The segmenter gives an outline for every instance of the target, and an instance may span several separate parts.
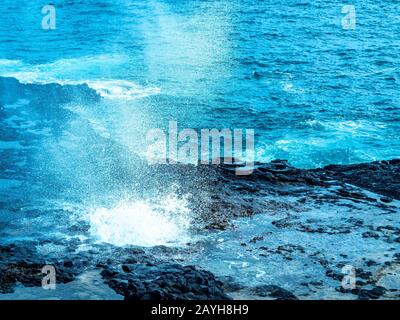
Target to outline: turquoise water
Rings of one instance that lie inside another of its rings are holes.
[[[256,132],[256,159],[262,161],[283,158],[300,167],[316,167],[334,163],[354,163],[399,157],[399,36],[400,30],[399,3],[390,1],[376,2],[372,1],[354,2],[357,11],[356,30],[342,29],[342,2],[289,0],[275,1],[94,1],[55,1],[57,30],[41,30],[42,1],[4,1],[0,5],[0,75],[14,77],[25,83],[88,83],[106,98],[104,113],[87,101],[79,106],[82,114],[98,113],[96,121],[113,139],[120,135],[138,153],[143,144],[137,137],[151,127],[165,127],[170,120],[177,120],[181,128],[254,128]],[[108,129],[111,119],[125,119]]]
[[[263,230],[273,230],[272,245],[296,239],[313,250],[323,246],[329,256],[338,257],[331,243],[357,244],[352,255],[359,256],[363,252],[373,255],[377,248],[383,252],[384,248],[352,234],[347,237],[299,237],[299,233],[280,233],[270,225],[270,218],[263,216],[238,221],[239,231],[231,230],[198,238],[190,233],[197,213],[190,210],[184,194],[176,194],[176,185],[165,185],[163,193],[155,194],[146,190],[146,186],[164,184],[146,173],[146,168],[141,161],[146,158],[146,133],[153,128],[167,128],[169,121],[177,120],[179,128],[255,129],[255,160],[287,159],[294,167],[311,168],[332,164],[358,163],[400,157],[400,16],[400,1],[353,1],[356,11],[356,30],[342,28],[342,1],[268,0],[217,0],[213,1],[119,0],[52,1],[56,9],[56,30],[43,30],[41,26],[43,0],[2,0],[0,6],[0,243],[19,240],[78,239],[85,245],[94,240],[120,245],[130,244],[151,247],[162,244],[174,246],[196,241],[200,254],[184,258],[187,263],[193,263],[225,276],[235,275],[244,282],[259,278],[261,283],[274,280],[290,290],[294,275],[307,278],[309,271],[322,276],[319,266],[304,272],[303,256],[292,265],[274,258],[261,260],[238,245],[238,241],[246,241]],[[365,214],[365,207],[346,214]],[[82,280],[75,288],[83,288],[88,283]],[[370,211],[370,215],[380,216],[381,212]],[[91,284],[85,291],[95,291]],[[20,296],[29,296],[29,290]]]
[[[342,29],[342,2],[288,0],[278,1],[100,1],[56,1],[56,30],[42,30],[42,1],[4,1],[0,6],[0,149],[1,159],[0,186],[2,210],[1,222],[9,227],[1,230],[12,239],[46,237],[50,234],[63,235],[82,229],[78,220],[88,215],[96,220],[89,222],[108,235],[104,239],[119,244],[121,220],[124,212],[144,211],[150,226],[157,220],[157,214],[166,202],[171,204],[162,212],[186,212],[185,194],[176,199],[175,186],[165,186],[165,194],[157,195],[146,190],[143,179],[152,180],[141,162],[147,155],[146,133],[153,128],[167,128],[169,121],[177,121],[179,128],[255,129],[255,160],[288,159],[294,166],[310,168],[331,164],[354,163],[399,157],[400,144],[399,99],[399,4],[389,1],[378,4],[372,1],[356,3],[356,30]],[[167,224],[168,230],[145,233],[136,230],[143,239],[137,243],[160,243],[151,234],[166,234],[166,240],[185,237],[176,233],[177,226]],[[138,217],[134,215],[124,229],[135,228]],[[147,184],[159,185],[162,181],[156,180]],[[185,219],[178,224],[191,224]]]

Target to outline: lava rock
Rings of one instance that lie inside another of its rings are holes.
[[[152,266],[141,264],[131,265],[121,273],[117,268],[110,266],[106,266],[101,273],[102,277],[108,285],[118,293],[123,295],[126,300],[176,300],[193,299],[202,300],[206,299],[219,300],[226,300],[230,298],[224,293],[223,283],[215,278],[210,272],[198,269],[192,266],[182,266],[177,264],[163,263]]]
[[[258,286],[251,289],[251,292],[256,295],[262,297],[269,297],[276,298],[276,300],[298,300],[298,298],[293,294],[291,292],[280,287],[275,285],[261,285],[263,286]]]

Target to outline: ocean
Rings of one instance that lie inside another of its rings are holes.
[[[175,184],[166,186],[163,195],[152,194],[143,183],[147,146],[145,137],[148,131],[155,128],[167,129],[170,121],[176,121],[180,129],[253,129],[255,133],[254,160],[263,163],[285,158],[295,168],[314,169],[333,164],[342,165],[400,158],[400,1],[353,1],[356,12],[353,28],[345,27],[344,1],[268,0],[184,0],[118,0],[52,1],[55,11],[55,28],[43,29],[43,0],[2,0],[0,7],[0,242],[6,244],[22,241],[77,238],[83,241],[94,238],[117,246],[134,245],[149,247],[174,244],[181,245],[195,240],[189,232],[194,218],[185,195],[177,194]],[[160,184],[159,180],[149,175],[148,184]],[[126,221],[126,212],[133,213]]]

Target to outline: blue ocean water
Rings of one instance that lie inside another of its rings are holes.
[[[56,10],[56,30],[42,30],[42,7],[47,4],[42,0],[1,0],[0,10],[0,243],[19,240],[84,239],[90,234],[103,241],[119,245],[131,244],[149,246],[173,242],[186,243],[193,215],[187,207],[184,195],[175,195],[175,186],[166,186],[164,195],[147,194],[138,175],[145,170],[137,161],[146,157],[146,132],[153,128],[167,128],[169,121],[177,121],[180,128],[255,129],[255,160],[266,162],[275,159],[287,159],[292,165],[303,168],[313,168],[331,164],[348,164],[400,157],[400,1],[379,1],[265,0],[80,0],[52,0]],[[235,261],[237,233],[228,231],[226,244],[216,239],[217,249],[212,246],[196,259],[215,272],[223,269],[224,259]],[[342,28],[343,8],[347,3],[356,7],[356,28],[352,30]],[[282,283],[291,283],[286,277],[292,266],[282,262],[277,264],[268,278],[282,272]],[[341,237],[315,242],[332,250],[331,245],[340,241],[351,244],[359,241]],[[258,279],[258,264],[254,263],[255,275],[246,270],[238,276]],[[359,250],[376,252],[377,244],[360,245]],[[242,231],[244,238],[256,233],[251,224]],[[256,224],[262,230],[269,221],[262,216]],[[283,236],[278,233],[275,240],[280,244]],[[296,271],[305,273],[301,264]]]
[[[14,77],[25,83],[49,83],[98,82],[90,84],[109,98],[107,114],[103,114],[89,103],[79,105],[83,113],[97,113],[102,126],[110,118],[128,117],[117,131],[134,144],[136,126],[165,126],[169,120],[176,120],[183,128],[254,128],[256,132],[256,159],[262,161],[283,158],[300,167],[316,167],[334,163],[354,163],[399,157],[399,34],[400,30],[399,3],[391,1],[356,1],[357,18],[355,31],[341,28],[343,1],[313,1],[293,0],[269,1],[194,1],[54,1],[58,21],[56,30],[42,30],[41,25],[43,0],[19,1],[3,0],[0,9],[0,75]],[[111,130],[110,136],[118,135]]]
[[[104,206],[116,208],[115,216],[124,209],[117,202],[133,195],[132,188],[140,189],[141,181],[135,175],[144,168],[137,168],[137,160],[146,157],[146,132],[152,128],[167,128],[169,121],[177,121],[180,128],[255,129],[255,160],[286,159],[296,167],[311,168],[332,164],[345,164],[400,157],[399,87],[400,23],[398,15],[400,3],[391,1],[356,1],[356,29],[350,30],[342,28],[342,2],[292,0],[270,1],[247,0],[133,1],[53,1],[56,11],[56,30],[42,29],[42,1],[3,0],[0,6],[0,147],[1,160],[0,185],[2,209],[1,221],[8,224],[18,216],[25,222],[25,228],[7,228],[10,237],[39,237],[47,227],[54,233],[66,234],[71,227],[70,216],[79,215],[78,205],[85,212]],[[148,210],[151,225],[153,208],[144,203],[130,201],[127,208]],[[184,212],[185,202],[175,198],[175,207]],[[45,219],[47,210],[53,214],[52,222]],[[96,218],[106,219],[100,209]],[[54,214],[59,224],[54,227]],[[134,195],[142,202],[143,196]]]

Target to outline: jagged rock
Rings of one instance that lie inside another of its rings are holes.
[[[223,283],[215,278],[210,272],[198,269],[192,266],[183,266],[176,264],[162,263],[155,266],[144,264],[123,265],[122,270],[111,266],[106,266],[101,274],[107,284],[118,293],[124,296],[126,300],[170,300],[195,299],[202,300],[206,299],[225,300],[230,298],[224,292]]]
[[[345,182],[377,193],[388,197],[386,202],[390,202],[389,198],[400,199],[400,158],[387,161],[378,161],[369,163],[346,165],[331,165],[327,166],[322,169],[312,170],[319,174],[323,174],[332,179]]]
[[[182,165],[149,167],[139,178],[147,192],[162,193],[166,185],[178,182],[177,194],[188,194],[188,204],[196,216],[196,223],[192,228],[218,230],[234,227],[233,218],[247,217],[260,213],[268,213],[272,234],[276,231],[283,232],[287,229],[291,231],[317,235],[323,237],[334,236],[339,237],[355,230],[360,238],[378,243],[386,243],[385,259],[381,260],[374,256],[373,262],[366,256],[363,264],[356,266],[357,288],[349,291],[338,289],[336,291],[352,294],[360,299],[378,299],[387,296],[387,281],[380,280],[383,286],[379,285],[379,270],[399,262],[398,243],[400,236],[400,227],[390,223],[398,212],[396,199],[399,199],[400,160],[384,161],[366,164],[343,166],[330,166],[321,169],[307,170],[293,168],[285,161],[280,160],[265,164],[257,164],[254,173],[248,176],[235,176],[235,165],[197,166]],[[38,245],[53,244],[52,240],[33,242],[25,242],[0,246],[0,293],[12,293],[19,282],[25,286],[41,286],[41,267],[47,263],[56,266],[58,283],[68,283],[88,269],[98,269],[107,284],[127,299],[229,299],[224,291],[246,291],[239,285],[224,285],[209,272],[174,263],[167,258],[158,259],[141,249],[115,247],[110,245],[90,243],[90,251],[77,251],[80,240],[53,243],[66,249],[65,253],[54,256],[36,251]],[[336,261],[316,250],[312,251],[295,243],[274,246],[263,245],[269,236],[260,232],[237,244],[245,250],[252,251],[262,259],[276,255],[288,264],[300,254],[322,268],[321,276],[340,285],[344,275],[339,268],[346,264],[351,264],[351,252],[341,252]],[[353,216],[344,214],[338,218],[335,214],[324,220],[314,216],[310,219],[303,218],[308,209],[326,205],[341,206],[350,212],[360,203],[365,208],[379,209],[379,220],[364,219],[364,215]],[[296,295],[277,286],[263,285],[251,289],[251,293],[261,297],[284,299],[297,299]],[[171,257],[175,249],[159,247],[159,252]],[[85,233],[89,228],[70,227],[70,232]],[[151,184],[146,181],[146,175],[152,175],[160,184]],[[375,192],[375,196],[364,192],[364,190]],[[286,200],[290,196],[294,202]]]
[[[278,286],[274,285],[261,285],[263,286],[258,286],[251,289],[251,292],[256,295],[262,297],[270,297],[275,298],[278,300],[298,300],[298,299],[295,295],[288,291]]]
[[[357,292],[358,294],[358,299],[361,300],[379,299],[386,291],[386,289],[382,287],[377,286],[370,290],[364,289],[362,289]]]

